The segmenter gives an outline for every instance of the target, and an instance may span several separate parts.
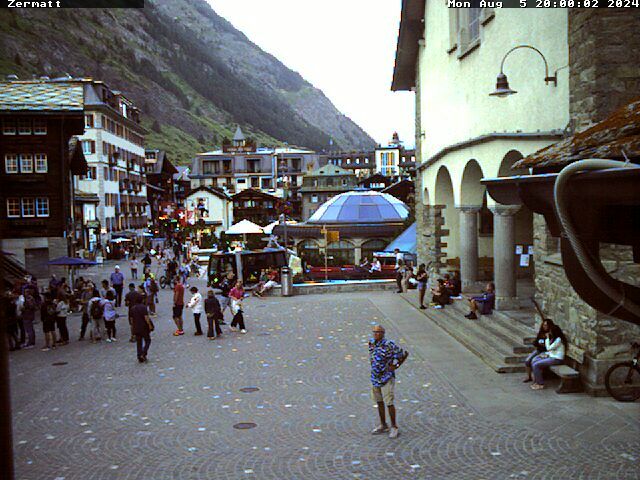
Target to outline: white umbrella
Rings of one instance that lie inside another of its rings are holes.
[[[229,228],[225,233],[229,235],[235,235],[258,234],[264,234],[263,228],[256,224],[248,220],[244,219]]]
[[[273,233],[273,228],[281,223],[278,221],[274,221],[263,228],[265,234],[270,235]],[[288,220],[290,221],[286,221],[287,225],[294,225],[298,223],[294,220]]]

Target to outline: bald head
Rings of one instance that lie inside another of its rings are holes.
[[[373,335],[375,340],[376,339],[380,339],[384,337],[385,333],[385,328],[380,325],[375,325],[372,330]]]

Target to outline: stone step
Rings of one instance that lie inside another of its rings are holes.
[[[523,363],[526,355],[514,352],[515,345],[498,336],[492,331],[487,329],[481,323],[464,318],[464,313],[461,306],[454,304],[442,309],[433,309],[421,310],[425,315],[462,344],[498,373],[524,372],[524,367]],[[415,295],[404,294],[403,298],[415,307],[419,306]]]
[[[529,345],[536,339],[536,332],[534,328],[529,327],[516,318],[515,315],[521,315],[521,312],[514,312],[494,311],[492,315],[494,318],[494,322],[502,328],[507,330],[516,338],[521,342]]]

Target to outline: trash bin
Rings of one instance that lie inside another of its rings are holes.
[[[293,293],[292,274],[291,269],[287,266],[281,267],[281,296],[291,296]]]

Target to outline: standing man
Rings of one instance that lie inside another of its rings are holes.
[[[150,343],[150,332],[153,331],[153,325],[151,321],[146,307],[142,302],[142,297],[136,298],[137,303],[131,308],[132,324],[133,333],[135,334],[137,346],[137,357],[139,362],[142,363],[147,361],[147,356]]]
[[[116,264],[114,271],[110,276],[110,280],[113,287],[115,291],[116,297],[115,304],[116,308],[121,306],[123,289],[124,285],[124,276],[120,271],[120,267]]]
[[[130,283],[128,287],[129,287],[129,291],[125,296],[125,304],[128,308],[128,318],[130,326],[131,334],[129,341],[133,343],[136,339],[133,330],[133,325],[131,312],[133,307],[138,303],[138,299],[143,297],[139,294],[136,290],[134,283]]]
[[[385,330],[382,326],[376,324],[373,328],[373,337],[369,342],[369,353],[371,365],[372,396],[377,403],[380,420],[380,425],[371,432],[375,435],[382,434],[389,431],[389,438],[397,438],[399,433],[396,421],[396,413],[394,403],[395,371],[402,365],[410,354],[399,347],[393,342],[384,338]],[[385,403],[389,412],[391,428],[386,424]]]
[[[174,336],[179,336],[184,334],[183,327],[183,321],[182,317],[184,306],[184,292],[185,288],[180,277],[176,275],[175,280],[174,292],[173,299],[173,319],[175,323],[177,328],[175,332],[174,331]]]

